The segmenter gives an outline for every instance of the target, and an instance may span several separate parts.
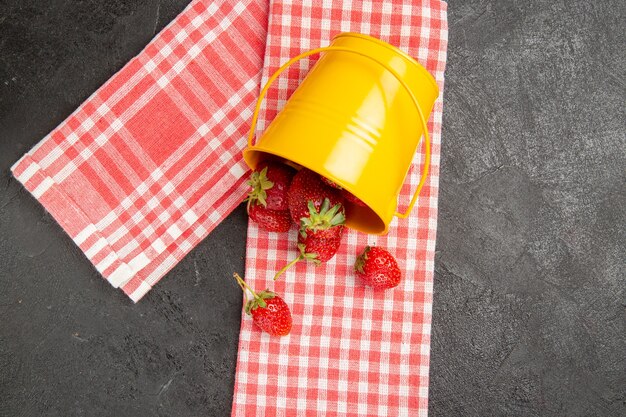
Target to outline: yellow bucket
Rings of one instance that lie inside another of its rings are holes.
[[[270,78],[262,90],[254,113],[247,147],[242,154],[246,162],[253,170],[261,160],[279,159],[295,165],[308,168],[333,181],[363,201],[368,207],[346,204],[346,226],[363,232],[378,234],[386,233],[394,216],[403,218],[408,216],[427,177],[430,154],[430,147],[426,123],[439,92],[435,79],[415,60],[394,46],[372,37],[355,33],[342,33],[333,38],[330,46],[314,49],[294,57],[278,69]],[[262,100],[273,82],[285,69],[300,59],[318,53],[324,53],[256,143],[254,144],[256,123]],[[426,155],[421,179],[406,212],[397,213],[398,197],[423,134]]]

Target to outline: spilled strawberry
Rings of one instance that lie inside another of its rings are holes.
[[[291,181],[295,174],[295,170],[287,165],[272,161],[263,161],[257,166],[257,170],[252,173],[248,183],[252,188],[248,196],[248,200],[250,204],[260,204],[264,207],[271,210],[288,210],[288,192]]]
[[[340,190],[329,186],[322,181],[322,177],[313,171],[303,168],[294,176],[288,191],[288,204],[292,219],[296,224],[300,224],[301,218],[308,217],[310,213],[308,205],[310,201],[314,204],[315,209],[319,211],[325,199],[329,199],[331,207],[341,203],[342,207],[341,210],[343,213],[343,204],[344,200],[341,194]]]
[[[379,247],[373,247],[367,246],[364,250],[362,254],[358,256],[355,265],[355,271],[364,284],[372,287],[375,289],[389,289],[397,286],[401,279],[401,273],[396,260],[387,250]]]
[[[248,183],[252,188],[247,198],[247,210],[249,215],[252,220],[259,224],[260,227],[266,230],[276,232],[283,232],[289,230],[291,226],[291,221],[288,209],[288,190],[292,179],[295,174],[295,170],[286,165],[271,161],[267,162],[264,161],[259,164],[256,171],[253,172]]]
[[[308,202],[308,215],[301,218],[300,229],[298,236],[298,247],[300,254],[277,273],[274,278],[275,280],[284,272],[293,265],[301,260],[309,260],[318,265],[322,262],[326,262],[335,255],[340,246],[344,229],[345,217],[341,204],[337,204],[331,207],[329,198],[325,198],[318,212],[312,200]]]
[[[259,204],[260,205],[253,205],[248,207],[248,216],[254,221],[263,229],[274,232],[286,232],[291,228],[293,224],[288,210],[281,211],[268,209]]]
[[[341,190],[341,194],[345,200],[356,205],[363,207],[368,207],[364,202],[342,187],[331,180],[325,177],[321,177],[322,182],[327,185],[336,189]]]
[[[341,243],[341,239],[343,232],[343,227],[338,227],[337,230],[336,236],[327,238],[312,236],[308,236],[304,238],[300,235],[298,239],[298,247],[301,253],[301,257],[304,259],[311,260],[317,264],[328,261],[335,255],[339,248]]]
[[[288,335],[292,327],[292,317],[288,306],[284,300],[273,292],[266,290],[257,293],[251,289],[243,279],[236,273],[232,274],[244,292],[244,296],[246,300],[245,311],[248,315],[251,315],[254,323],[264,331],[273,336],[283,336]],[[248,291],[252,294],[253,299],[248,301],[247,296]]]

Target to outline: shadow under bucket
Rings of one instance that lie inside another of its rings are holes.
[[[298,167],[306,167],[333,181],[363,201],[367,207],[346,203],[346,225],[364,233],[385,234],[394,216],[405,217],[409,214],[426,179],[430,157],[430,147],[426,123],[439,92],[436,82],[424,67],[398,48],[370,36],[354,33],[342,33],[333,38],[330,46],[312,50],[292,58],[272,75],[262,90],[254,113],[247,148],[242,152],[246,162],[253,170],[261,160],[279,159]],[[253,145],[256,123],[261,103],[273,81],[289,66],[303,58],[318,53],[323,54],[257,142]],[[422,135],[424,136],[425,162],[420,182],[405,213],[397,213],[398,197]]]

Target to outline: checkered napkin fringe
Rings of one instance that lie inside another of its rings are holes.
[[[240,158],[262,75],[264,80],[287,59],[303,51],[328,44],[333,35],[346,30],[370,34],[400,47],[425,65],[442,88],[447,44],[446,4],[438,0],[388,1],[318,0],[304,4],[284,0],[214,1],[195,0],[139,54],[11,168],[15,176],[62,226],[97,269],[113,286],[119,287],[136,302],[240,203],[246,189],[247,168]],[[429,121],[432,144],[431,175],[410,218],[394,223],[388,236],[368,236],[351,231],[344,238],[344,246],[333,260],[318,268],[302,263],[287,273],[274,287],[290,304],[296,321],[291,336],[274,340],[253,329],[250,319],[242,321],[233,410],[233,416],[422,416],[427,414],[428,371],[442,107],[440,95]],[[357,250],[368,243],[386,246],[396,255],[406,276],[398,289],[376,294],[355,282],[351,269]],[[285,240],[249,225],[246,276],[255,287],[269,286],[273,273],[294,255],[295,233]],[[270,91],[259,124],[259,131],[267,125],[313,63],[314,57],[287,71]],[[422,156],[419,152],[399,200],[403,205],[418,182]]]
[[[442,93],[435,104],[429,123],[432,143],[431,173],[411,216],[407,220],[394,221],[387,236],[371,236],[351,231],[344,237],[343,246],[332,260],[318,267],[302,262],[287,272],[273,287],[292,308],[294,327],[289,337],[273,338],[253,328],[252,321],[244,317],[242,321],[232,416],[427,416],[430,335],[441,133]],[[332,37],[341,32],[359,32],[373,35],[401,48],[417,59],[434,75],[442,92],[447,42],[446,4],[440,1],[389,1],[317,0],[303,5],[300,1],[272,0],[270,4],[268,35],[264,61],[263,82],[284,62],[303,51],[327,45]],[[246,278],[258,290],[271,286],[273,274],[288,260],[296,257],[297,231],[292,231],[288,237],[262,231],[251,221],[248,228]],[[356,281],[352,268],[357,254],[367,243],[385,246],[397,256],[404,278],[399,287],[383,293],[365,288]],[[271,121],[310,68],[313,60],[302,61],[279,78],[277,86],[270,89],[266,105],[259,122],[259,133]],[[399,201],[406,206],[420,178],[422,155],[418,152]],[[417,118],[406,123],[418,124]]]

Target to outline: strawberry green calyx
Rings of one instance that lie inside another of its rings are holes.
[[[260,307],[265,309],[267,306],[266,300],[276,297],[276,294],[266,289],[266,290],[257,293],[257,297],[251,300],[246,303],[245,310],[246,314],[251,315],[252,311]]]
[[[234,273],[233,275],[239,285],[242,289],[244,293],[245,308],[245,312],[249,315],[251,314],[251,311],[259,307],[265,308],[268,306],[264,300],[272,298],[276,296],[272,291],[266,290],[257,293],[251,288],[247,284],[244,279],[240,277],[238,273]],[[247,294],[248,290],[252,295],[254,299],[248,300]]]
[[[248,202],[248,207],[253,203],[261,204],[264,207],[268,206],[266,201],[267,195],[266,191],[270,189],[274,186],[274,183],[267,178],[267,173],[268,167],[264,167],[260,172],[254,171],[251,175],[250,179],[248,183],[252,188],[248,195],[246,199]]]
[[[368,258],[367,253],[371,250],[371,246],[366,246],[362,254],[357,257],[354,267],[356,271],[360,273],[364,273],[364,266]]]
[[[343,225],[345,222],[345,214],[341,211],[342,206],[341,204],[337,204],[330,208],[330,200],[325,198],[318,212],[314,204],[311,200],[308,201],[307,206],[309,210],[309,216],[301,218],[300,234],[304,237],[306,237],[308,231],[316,232],[317,231],[329,229],[333,227]]]
[[[306,244],[299,243],[298,246],[300,253],[299,259],[303,259],[308,260],[314,262],[315,265],[319,265],[322,263],[321,262],[318,258],[318,254],[316,253],[307,253],[305,252],[306,248]]]

